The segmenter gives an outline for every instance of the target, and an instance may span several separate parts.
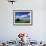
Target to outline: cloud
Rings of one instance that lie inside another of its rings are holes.
[[[20,16],[16,15],[16,18],[22,19],[23,18],[28,16],[26,15],[22,15]]]
[[[16,20],[17,18],[22,19],[27,17],[27,19],[29,15],[31,19],[31,12],[29,13],[28,14],[19,16],[20,15],[16,15]]]
[[[27,14],[29,15],[30,16],[31,16],[31,12]]]
[[[32,13],[31,12],[27,14],[29,15],[27,16],[30,16],[30,19],[32,19]]]
[[[24,18],[22,17],[27,17],[27,15],[21,15],[23,16],[19,16],[21,17]]]
[[[16,14],[16,19],[21,17],[17,15]]]

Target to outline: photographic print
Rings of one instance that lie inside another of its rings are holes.
[[[14,10],[13,13],[13,24],[23,24],[21,25],[26,24],[32,24],[32,10]]]

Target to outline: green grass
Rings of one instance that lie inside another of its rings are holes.
[[[22,20],[18,20],[20,21],[15,20],[15,23],[30,23],[30,20],[24,20],[26,21]]]

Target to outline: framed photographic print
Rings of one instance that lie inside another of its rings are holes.
[[[32,10],[13,10],[13,24],[18,25],[32,25]]]

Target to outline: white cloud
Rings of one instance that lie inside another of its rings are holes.
[[[31,19],[31,12],[26,15],[22,15],[20,16],[16,15],[16,18],[22,19],[28,16],[29,15]]]
[[[16,18],[20,18],[20,16],[16,15]]]
[[[27,15],[21,15],[23,16],[19,16],[21,17],[24,18],[22,17],[27,17]]]
[[[27,15],[23,15],[19,16],[17,14],[16,18],[20,18],[21,19],[25,17],[27,17]]]
[[[32,15],[31,11],[29,14],[28,12],[28,17],[29,15],[31,20],[32,16],[31,13]]]
[[[29,15],[30,16],[31,16],[31,12],[27,14]]]

